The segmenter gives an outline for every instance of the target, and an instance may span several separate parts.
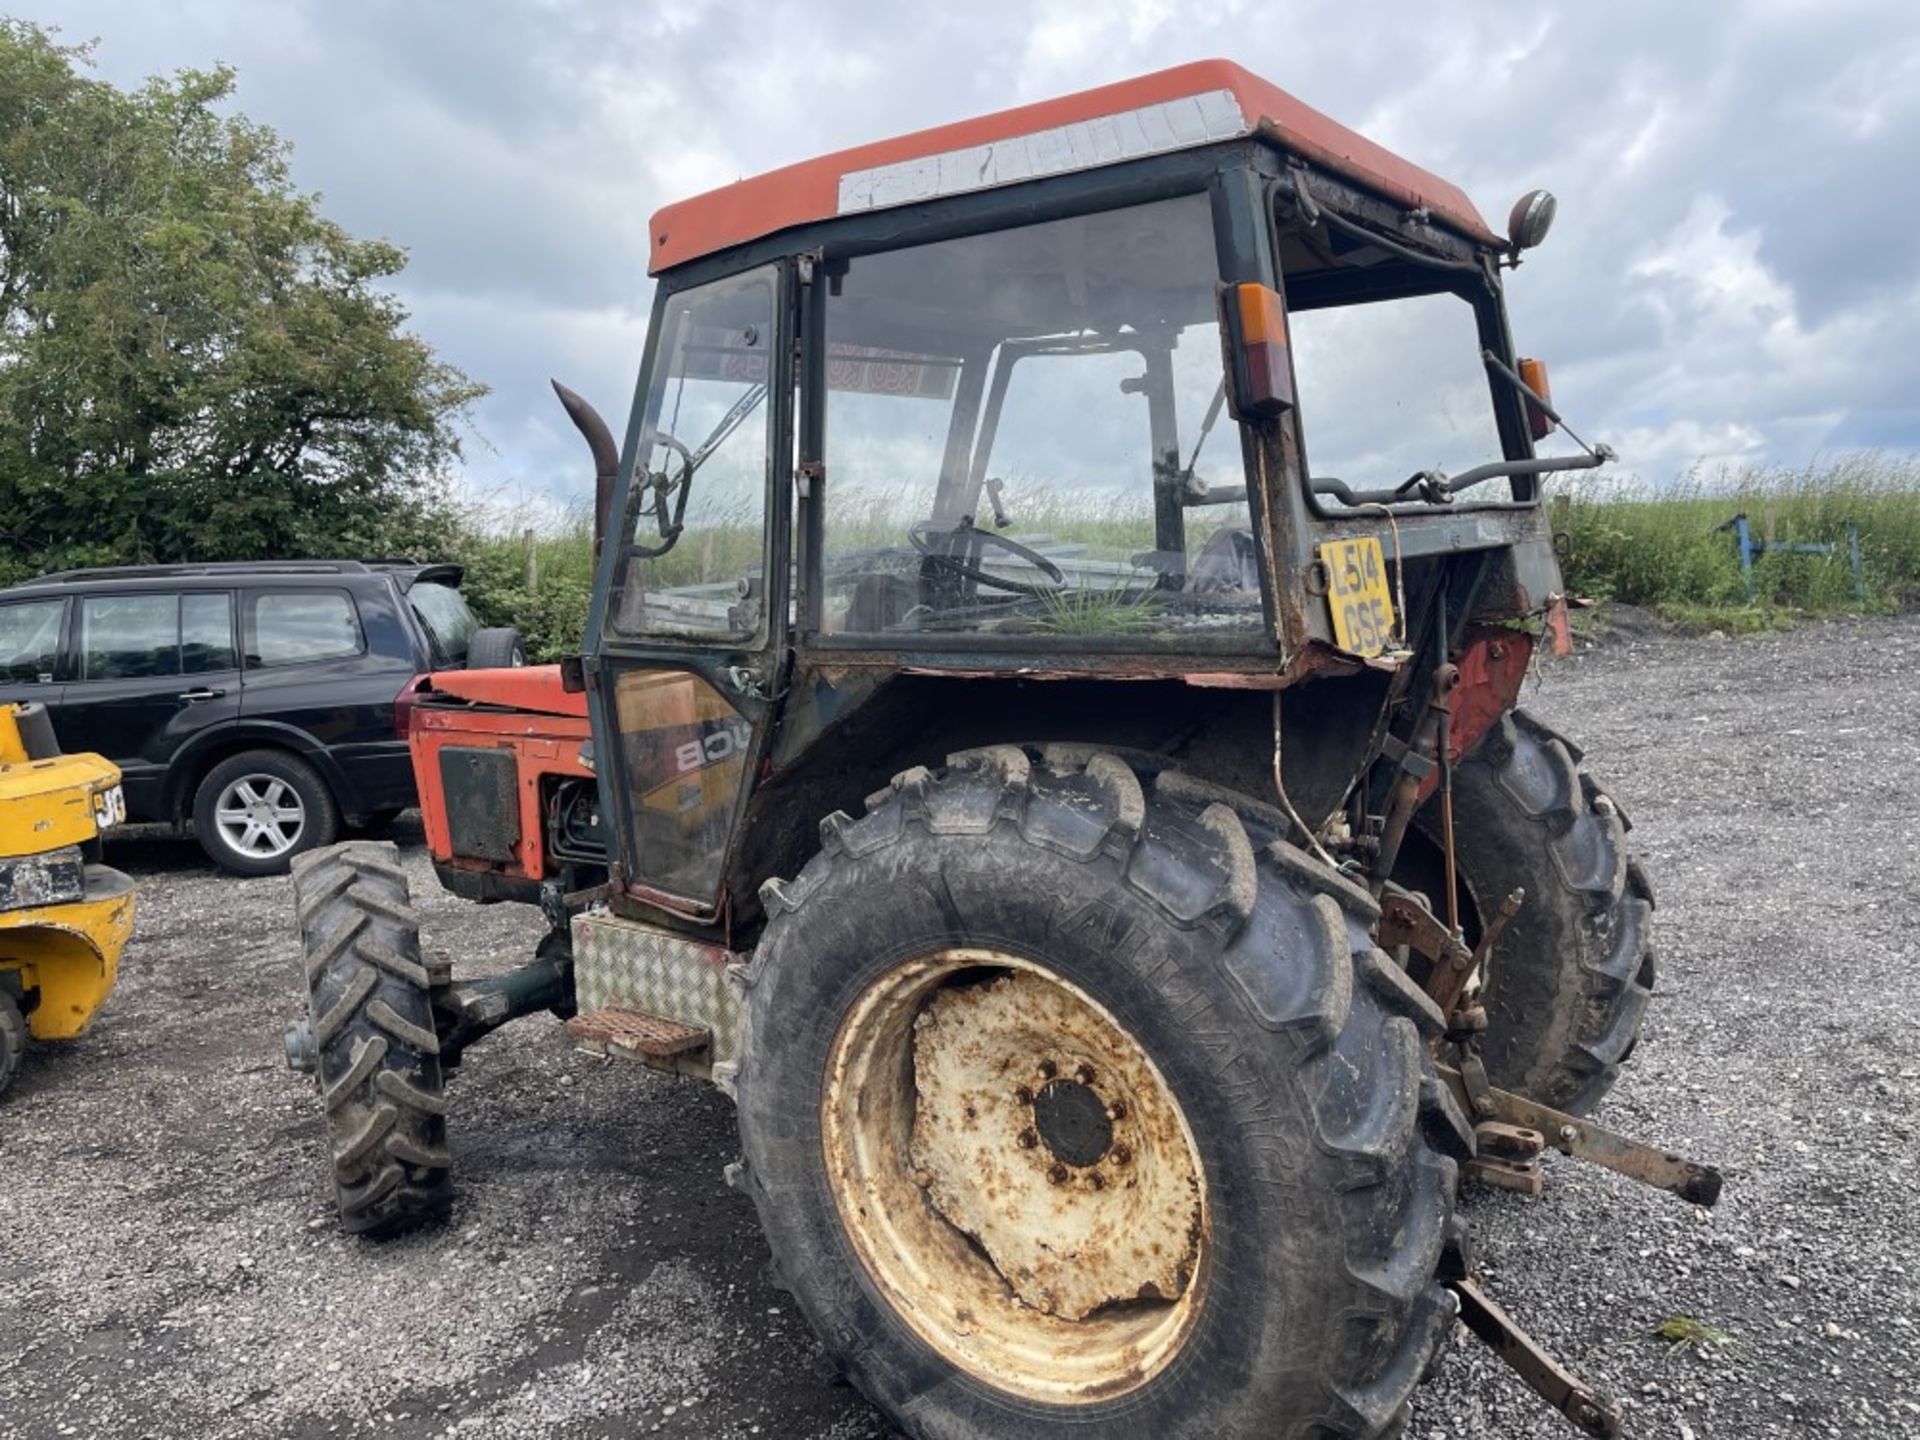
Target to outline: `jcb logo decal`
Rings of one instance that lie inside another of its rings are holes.
[[[746,727],[723,723],[722,727],[696,739],[678,745],[673,752],[677,772],[683,774],[723,761],[742,752],[746,746]]]

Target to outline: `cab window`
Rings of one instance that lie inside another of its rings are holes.
[[[902,636],[953,634],[1190,648],[1265,640],[1261,590],[1238,428],[1224,413],[1216,248],[1210,204],[1199,194],[838,261],[828,272],[823,574],[818,577],[821,629],[829,634]]]
[[[765,268],[670,295],[666,300],[628,503],[628,530],[612,612],[615,628],[635,635],[731,638],[743,642],[765,632],[764,566],[766,501],[771,457],[769,389],[774,361],[776,272]]]

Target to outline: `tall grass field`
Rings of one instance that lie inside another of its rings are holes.
[[[1866,454],[1799,469],[1762,468],[1690,474],[1674,485],[1656,488],[1635,480],[1595,480],[1550,490],[1556,527],[1567,533],[1563,563],[1570,593],[1648,608],[1680,623],[1742,631],[1773,627],[1805,617],[1890,611],[1920,605],[1920,458]],[[1833,547],[1825,555],[1771,551],[1755,556],[1751,575],[1743,574],[1730,521],[1744,512],[1755,540]],[[1858,528],[1862,590],[1857,594],[1849,552],[1848,526]]]
[[[1563,562],[1569,593],[1599,601],[1602,621],[1609,601],[1646,608],[1683,625],[1740,632],[1775,627],[1818,616],[1888,612],[1920,605],[1920,457],[1863,454],[1796,469],[1697,470],[1667,485],[1607,477],[1548,484],[1554,529],[1565,532]],[[470,525],[458,550],[468,572],[466,589],[484,623],[516,625],[538,658],[554,658],[580,649],[592,577],[591,526],[585,515],[528,532],[520,522],[496,520]],[[1146,517],[1078,507],[1033,490],[1015,526],[1117,554],[1151,541]],[[841,544],[903,544],[892,506],[867,498],[843,512]],[[672,584],[738,573],[740,558],[708,544],[676,554]],[[1730,521],[1744,512],[1755,540],[1833,546],[1827,555],[1773,551],[1756,556],[1751,575],[1743,574]],[[1848,525],[1858,527],[1864,593],[1856,593],[1848,542]],[[528,546],[533,550],[533,585],[526,583]]]

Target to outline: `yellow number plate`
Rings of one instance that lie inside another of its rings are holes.
[[[1340,649],[1363,656],[1379,655],[1392,643],[1395,622],[1391,593],[1381,543],[1375,538],[1321,542],[1317,551],[1328,578],[1327,600],[1336,643]]]
[[[92,803],[97,828],[104,829],[123,822],[127,816],[123,789],[119,784],[93,792]]]

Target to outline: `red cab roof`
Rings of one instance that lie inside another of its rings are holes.
[[[1478,242],[1502,244],[1460,188],[1400,158],[1230,61],[1209,60],[1167,69],[1146,76],[838,152],[773,171],[662,208],[652,217],[650,272],[656,274],[690,260],[805,223],[1024,181],[1259,133],[1393,202],[1412,208],[1425,207],[1440,221]]]

